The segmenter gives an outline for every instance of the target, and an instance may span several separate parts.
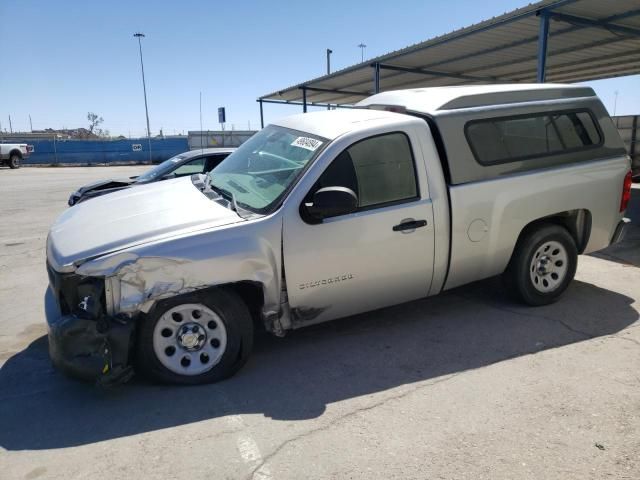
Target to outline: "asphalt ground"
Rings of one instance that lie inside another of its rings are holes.
[[[105,391],[67,378],[53,369],[48,359],[43,302],[47,282],[44,245],[49,225],[64,208],[70,191],[93,180],[138,174],[146,167],[0,169],[0,479],[150,478],[235,479],[367,478],[430,479],[640,479],[640,228],[632,230],[626,241],[594,256],[581,256],[575,281],[557,304],[538,308],[523,307],[505,298],[498,279],[486,280],[430,298],[297,331],[283,339],[259,336],[252,358],[237,376],[220,384],[197,387],[158,386],[137,378],[125,386]],[[640,225],[640,189],[634,188],[630,215]]]

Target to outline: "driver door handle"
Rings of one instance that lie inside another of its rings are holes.
[[[427,220],[409,220],[411,221],[406,221],[397,225],[393,226],[393,231],[399,231],[412,230],[423,227],[427,226]]]

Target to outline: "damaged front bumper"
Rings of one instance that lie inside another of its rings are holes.
[[[72,313],[62,313],[54,288],[50,286],[45,294],[45,311],[48,328],[49,354],[54,366],[70,376],[87,381],[94,381],[104,385],[108,385],[125,382],[133,376],[133,370],[130,364],[130,355],[134,334],[135,318],[115,318],[107,316],[101,316],[95,319],[82,318]]]

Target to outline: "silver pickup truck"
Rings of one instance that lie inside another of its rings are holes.
[[[107,383],[125,381],[135,369],[159,381],[191,384],[217,381],[230,376],[244,364],[251,351],[255,327],[282,336],[289,330],[421,298],[488,277],[503,275],[505,289],[520,301],[533,306],[555,302],[575,275],[578,255],[599,250],[622,238],[626,223],[623,216],[631,191],[630,159],[607,112],[590,87],[545,84],[430,88],[380,93],[358,103],[357,108],[295,115],[279,121],[256,134],[210,173],[156,183],[94,199],[65,211],[51,228],[47,242],[47,264],[50,280],[46,303],[51,358],[57,366],[75,376]]]

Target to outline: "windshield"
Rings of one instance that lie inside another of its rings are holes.
[[[148,170],[136,179],[137,182],[145,182],[153,180],[161,177],[172,171],[176,166],[176,164],[186,158],[185,154],[181,154],[173,157],[167,160]]]
[[[210,183],[213,188],[233,195],[238,205],[246,209],[261,213],[268,211],[286,192],[294,183],[307,165],[327,143],[326,139],[298,131],[271,125],[260,131],[243,144],[210,173]]]

